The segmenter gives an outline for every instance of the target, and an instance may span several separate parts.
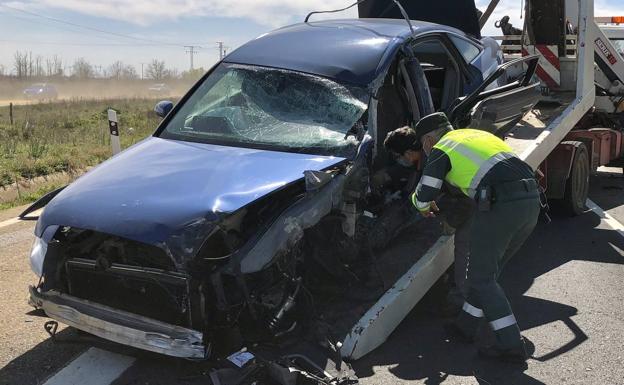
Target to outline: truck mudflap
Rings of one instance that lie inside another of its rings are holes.
[[[51,290],[43,293],[31,285],[29,302],[32,306],[44,310],[49,317],[73,327],[111,341],[154,352],[176,357],[187,358],[206,358],[210,349],[204,345],[202,332],[169,324],[138,315],[118,310],[102,305]]]

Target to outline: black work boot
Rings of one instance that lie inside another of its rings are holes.
[[[474,336],[469,335],[464,332],[461,328],[454,323],[447,323],[443,325],[443,326],[447,336],[451,341],[454,341],[468,344],[474,342]]]
[[[502,348],[495,346],[490,346],[482,347],[478,349],[478,354],[483,358],[499,360],[499,361],[513,363],[525,363],[527,359],[527,354],[524,345],[518,347],[510,348]]]

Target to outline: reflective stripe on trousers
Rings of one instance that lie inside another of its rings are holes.
[[[475,307],[466,301],[462,307],[463,311],[469,314],[474,317],[479,318],[480,318],[484,317],[484,313],[483,310]]]
[[[507,316],[506,316],[490,322],[491,327],[493,331],[497,331],[499,330],[516,324],[517,322],[514,315],[512,314]]]

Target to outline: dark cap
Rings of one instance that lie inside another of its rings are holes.
[[[416,125],[414,129],[419,139],[424,135],[430,132],[440,129],[445,129],[449,131],[453,131],[453,128],[447,117],[445,113],[441,112],[437,112],[426,116],[421,119]]]

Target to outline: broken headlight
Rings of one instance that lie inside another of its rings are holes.
[[[30,262],[31,270],[40,278],[43,274],[43,267],[46,253],[47,253],[48,244],[56,232],[59,226],[48,226],[40,238],[36,236],[31,250],[30,257]]]
[[[41,277],[43,272],[43,264],[47,250],[47,243],[41,238],[35,237],[31,251],[30,256],[30,262],[31,270],[39,277]]]

